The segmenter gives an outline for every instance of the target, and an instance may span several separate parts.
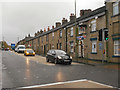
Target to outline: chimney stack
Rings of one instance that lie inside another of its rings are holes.
[[[68,22],[68,20],[64,18],[62,20],[62,25]]]
[[[37,36],[37,33],[33,34],[36,36]]]
[[[58,27],[62,24],[60,22],[56,22],[56,27]]]
[[[72,12],[70,16],[70,21],[75,21],[76,17]]]
[[[91,12],[93,10],[89,9],[84,9],[86,10],[80,10],[80,16],[82,16]]]
[[[43,33],[42,29],[41,28],[40,33]]]

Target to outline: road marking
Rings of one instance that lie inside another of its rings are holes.
[[[78,82],[87,81],[87,79],[84,79],[80,80],[76,80],[72,81],[60,82],[47,84],[39,85],[31,86],[16,88],[19,89],[32,88],[36,88],[46,86],[57,85],[62,84],[71,83]]]
[[[110,87],[108,88],[113,88],[113,86],[102,84],[94,81],[88,80],[88,82],[97,84],[103,86]]]
[[[117,88],[109,85],[102,84],[94,81],[93,81],[85,79],[82,79],[80,80],[68,81],[64,82],[60,82],[47,84],[39,85],[32,86],[22,87],[21,87],[17,89],[22,89],[33,88],[37,88],[49,86],[56,85],[65,84],[74,83],[86,81],[90,83],[97,84],[101,86],[104,86],[110,88]]]

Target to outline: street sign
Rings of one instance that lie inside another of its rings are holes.
[[[11,43],[11,49],[14,50],[15,50],[15,43]]]
[[[103,46],[102,48],[103,45],[100,41],[99,46],[99,50],[102,50]]]

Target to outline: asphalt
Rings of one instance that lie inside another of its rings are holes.
[[[45,59],[45,57],[40,56],[36,55],[35,57],[31,57],[31,56],[26,57],[22,54],[18,54],[10,51],[3,51],[2,60],[3,64],[2,77],[2,88],[13,88],[24,87],[29,86],[46,84],[53,83],[70,81],[77,80],[85,79],[101,83],[107,85],[113,86],[114,87],[118,87],[118,70],[114,69],[103,68],[89,65],[77,63],[72,63],[72,65],[66,65],[60,64],[56,65],[52,63],[47,63]]]

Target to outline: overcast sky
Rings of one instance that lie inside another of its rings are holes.
[[[61,21],[63,17],[67,18],[69,22],[69,19],[70,13],[74,13],[74,2],[75,0],[34,0],[34,2],[31,0],[3,0],[5,1],[1,1],[0,6],[0,41],[4,38],[5,41],[10,44],[12,42],[17,42],[19,36],[19,40],[23,39],[26,35],[30,34],[33,36],[35,32],[36,32],[41,29],[47,28],[48,26],[52,27],[52,25],[55,25],[55,22]],[[93,10],[98,8],[102,6],[104,6],[104,0],[76,0],[77,9],[77,17],[81,16],[80,15],[80,10],[83,9],[91,9]]]

